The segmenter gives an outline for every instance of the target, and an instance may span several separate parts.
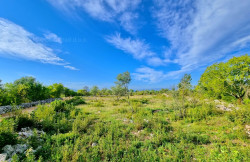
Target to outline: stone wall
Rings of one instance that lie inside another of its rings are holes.
[[[42,104],[50,103],[56,100],[62,100],[62,98],[52,98],[44,100],[43,100],[27,103],[25,103],[15,106],[10,105],[6,106],[0,106],[0,115],[3,114],[8,113],[6,112],[10,112],[14,109],[12,108],[17,109],[23,109],[32,107],[37,105]]]

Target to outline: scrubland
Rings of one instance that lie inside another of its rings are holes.
[[[129,100],[125,97],[118,100],[112,96],[100,97],[78,97],[65,101],[56,101],[47,105],[41,105],[30,114],[21,113],[21,110],[14,112],[14,116],[9,118],[4,118],[0,124],[0,149],[6,152],[6,145],[14,146],[18,144],[24,144],[28,147],[22,153],[18,152],[8,152],[7,159],[11,158],[12,161],[119,161],[249,161],[249,152],[250,148],[249,141],[250,105],[244,104],[240,105],[234,104],[230,111],[224,111],[215,106],[219,103],[210,99],[190,97],[184,100],[174,97],[174,94],[143,95],[131,96]],[[31,135],[23,136],[19,134],[23,129],[29,127],[33,133]],[[221,103],[227,107],[229,103]]]

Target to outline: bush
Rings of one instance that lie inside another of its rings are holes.
[[[93,104],[94,107],[104,107],[104,106],[103,102],[99,101],[95,102]]]
[[[56,112],[60,112],[65,111],[65,108],[66,102],[60,100],[56,100],[52,102],[51,105],[54,109]]]
[[[250,99],[248,98],[247,98],[243,100],[243,103],[247,105],[250,104]]]
[[[19,131],[22,129],[20,128],[33,127],[35,126],[35,122],[27,116],[19,116],[21,117],[17,117],[16,126],[16,130]]]
[[[241,124],[250,123],[250,109],[247,105],[246,107],[243,107],[238,110],[235,110],[228,113],[227,116],[230,121],[233,122]]]
[[[0,152],[4,146],[7,145],[15,145],[17,142],[17,135],[13,133],[9,132],[0,132]]]
[[[79,96],[76,96],[71,99],[65,101],[67,102],[65,103],[69,104],[73,104],[74,106],[82,104],[86,104],[85,100],[83,98]]]

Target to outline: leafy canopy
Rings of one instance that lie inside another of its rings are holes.
[[[223,63],[217,63],[212,65],[208,67],[204,73],[202,75],[200,79],[198,87],[203,88],[208,95],[214,97],[220,98],[223,96],[231,96],[237,99],[241,102],[242,98],[245,97],[249,97],[249,93],[250,77],[249,75],[250,71],[250,56],[248,54],[238,57],[234,57],[227,62]]]

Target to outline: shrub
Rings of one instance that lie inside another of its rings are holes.
[[[238,110],[233,110],[235,111],[228,112],[227,116],[228,118],[231,122],[235,122],[241,124],[250,123],[250,109],[247,105],[246,107],[242,107]]]
[[[243,103],[247,105],[250,104],[250,99],[248,98],[247,98],[243,100]]]
[[[56,100],[52,102],[51,105],[54,109],[56,112],[65,111],[65,108],[66,102],[60,100]]]
[[[0,152],[4,146],[7,145],[15,145],[17,142],[17,135],[11,132],[0,132]]]
[[[19,131],[22,129],[20,128],[33,127],[35,126],[35,124],[34,120],[31,119],[27,116],[22,115],[22,116],[17,117],[16,122],[16,130]]]
[[[79,96],[76,96],[71,99],[65,101],[67,102],[65,103],[69,104],[73,104],[74,106],[82,104],[86,104],[85,100],[83,98]]]
[[[99,101],[95,102],[93,104],[94,107],[104,107],[104,106],[103,102]]]

